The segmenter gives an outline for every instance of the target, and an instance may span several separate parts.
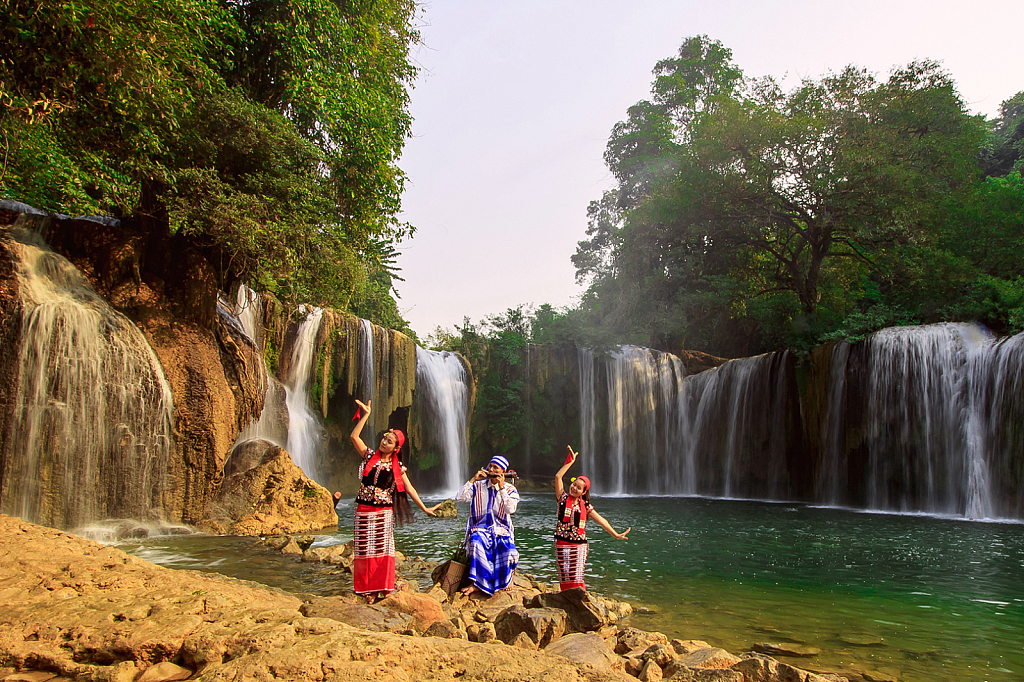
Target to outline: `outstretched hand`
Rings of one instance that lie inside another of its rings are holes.
[[[427,515],[432,517],[436,517],[436,510],[442,505],[438,504],[433,506],[425,509],[424,510]]]
[[[365,415],[369,415],[371,411],[371,406],[372,400],[369,400],[365,403],[355,399],[355,402],[360,409],[362,410]]]
[[[577,452],[573,451],[571,445],[567,445],[567,447],[569,454],[567,457],[565,464],[571,464],[575,462],[578,456]]]
[[[631,531],[631,526],[621,533],[613,533],[613,536],[617,539],[624,540],[628,540],[627,534]]]

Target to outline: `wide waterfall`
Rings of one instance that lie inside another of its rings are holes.
[[[687,377],[679,360],[670,354],[629,346],[601,355],[585,349],[578,350],[581,458],[579,471],[592,473],[597,492],[628,494],[672,494],[786,500],[889,511],[946,514],[971,518],[1020,517],[1024,511],[1024,494],[1021,490],[1021,452],[1024,447],[1024,335],[998,340],[975,324],[941,325],[885,329],[858,344],[834,343],[818,377],[798,379],[796,360],[788,351],[729,361],[716,368]],[[803,380],[806,395],[796,389]]]
[[[421,431],[429,435],[426,443],[416,443],[421,459],[439,463],[443,469],[443,476],[440,483],[442,491],[453,495],[468,478],[468,458],[467,428],[469,405],[469,390],[465,368],[460,358],[452,353],[425,350],[417,347],[416,355],[417,419],[422,421]]]
[[[22,334],[20,347],[7,350],[18,364],[12,435],[6,446],[8,465],[3,472],[3,511],[31,521],[59,527],[74,527],[105,518],[159,519],[172,483],[168,481],[168,465],[173,448],[172,395],[158,359],[136,325],[108,305],[69,261],[50,250],[37,234],[14,230],[14,248],[19,256],[18,279],[22,294]]]
[[[310,306],[303,321],[299,326],[292,354],[289,376],[285,384],[289,420],[286,450],[290,453],[295,464],[301,468],[307,476],[315,480],[321,480],[318,461],[323,439],[323,429],[317,416],[309,406],[308,386],[316,356],[316,340],[323,317],[323,309]]]

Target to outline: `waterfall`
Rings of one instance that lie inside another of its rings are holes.
[[[977,327],[966,325],[935,325],[887,329],[872,335],[868,342],[867,418],[865,438],[869,454],[866,499],[869,508],[902,511],[925,511],[954,514],[966,512],[965,483],[971,466],[977,466],[980,453],[971,451],[970,426],[973,419],[970,392],[971,378],[969,357],[980,352],[993,341],[991,336]]]
[[[368,320],[360,318],[360,328],[358,341],[359,355],[362,360],[360,371],[361,401],[365,402],[372,401],[376,398],[376,376],[374,362],[374,333],[373,324]]]
[[[577,354],[578,366],[580,405],[580,422],[581,430],[578,460],[579,471],[586,472],[595,472],[597,460],[595,449],[596,445],[595,402],[594,354],[591,349],[579,349]]]
[[[285,385],[289,420],[286,450],[290,453],[295,464],[300,467],[309,478],[321,481],[318,458],[323,434],[319,419],[309,407],[308,384],[315,362],[317,349],[316,341],[323,315],[322,309],[311,306],[299,327],[291,359],[289,377]]]
[[[416,445],[421,457],[430,458],[438,449],[443,467],[443,491],[449,495],[454,494],[469,477],[468,472],[469,452],[467,438],[467,428],[469,405],[469,390],[465,368],[459,357],[453,353],[432,351],[416,347],[416,380],[417,406],[423,425],[420,430],[427,435],[427,442]]]
[[[258,419],[243,428],[236,440],[236,445],[251,440],[265,440],[286,449],[288,445],[288,432],[290,421],[288,417],[287,389],[268,370],[263,358],[263,353],[258,352],[265,385],[263,408]],[[261,352],[264,334],[263,300],[262,295],[243,284],[238,287],[234,309],[235,318],[246,335]]]
[[[686,451],[686,444],[683,434],[686,424],[680,415],[682,388],[684,384],[685,370],[680,360],[674,356],[640,347],[624,346],[608,354],[606,382],[609,432],[608,436],[610,471],[609,482],[594,483],[595,487],[619,494],[637,492],[656,494],[676,492]],[[589,405],[581,404],[581,422],[593,429],[593,397]],[[590,471],[601,470],[587,463]]]
[[[237,318],[244,332],[257,348],[261,348],[262,335],[263,315],[262,296],[243,284],[239,286],[236,298],[235,309]]]
[[[822,454],[822,465],[817,484],[815,498],[820,501],[835,506],[844,502],[847,488],[847,461],[844,444],[845,420],[847,407],[846,396],[846,372],[850,351],[850,343],[840,342],[833,346],[830,365],[828,396],[824,421],[820,433],[820,450]]]
[[[717,368],[688,377],[682,362],[674,355],[627,345],[605,355],[606,374],[604,402],[608,414],[606,434],[598,431],[595,418],[600,400],[594,396],[594,356],[591,351],[579,350],[582,441],[602,457],[582,461],[584,470],[595,473],[594,487],[600,491],[622,494],[694,494],[767,498],[784,498],[789,488],[786,454],[788,432],[786,414],[790,394],[786,379],[787,352],[730,361]]]
[[[167,472],[173,447],[173,398],[159,362],[144,336],[130,320],[110,307],[70,262],[50,250],[37,234],[13,230],[12,250],[18,255],[17,274],[22,295],[22,346],[7,351],[17,355],[18,377],[8,455],[3,511],[34,522],[63,527],[75,527],[108,517],[151,519],[161,517],[165,496],[170,494]]]

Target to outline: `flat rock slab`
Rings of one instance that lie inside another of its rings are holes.
[[[794,657],[811,657],[819,655],[821,652],[820,648],[802,644],[781,642],[777,643],[767,642],[762,642],[754,645],[752,649],[757,652],[772,655],[778,655]]]
[[[387,632],[396,633],[403,632],[414,626],[415,620],[412,616],[375,605],[349,603],[338,596],[316,599],[302,605],[299,610],[302,615],[312,618],[327,618],[374,632]]]

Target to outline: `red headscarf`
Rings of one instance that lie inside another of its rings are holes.
[[[402,479],[402,474],[401,465],[398,454],[406,439],[404,433],[398,429],[390,429],[389,432],[396,436],[397,447],[391,453],[392,472],[393,472],[397,492],[405,492],[404,483]],[[367,476],[381,458],[381,456],[378,449],[373,455],[367,463],[363,471],[363,476]]]

